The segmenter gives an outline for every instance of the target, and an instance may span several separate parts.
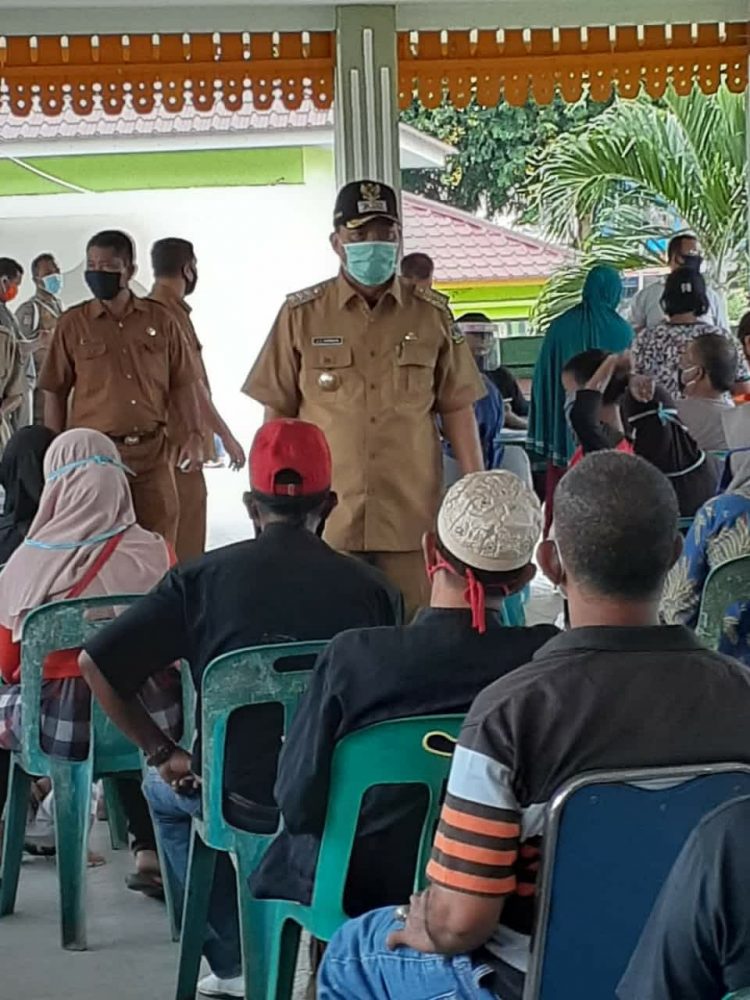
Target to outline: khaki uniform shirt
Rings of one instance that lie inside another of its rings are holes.
[[[210,393],[210,385],[202,354],[202,345],[198,338],[191,316],[192,309],[186,301],[164,286],[156,285],[148,295],[149,299],[162,305],[170,314],[182,332],[193,363],[200,380]],[[169,440],[179,448],[186,442],[187,431],[179,422],[177,415],[172,408],[169,414],[167,433]],[[213,432],[209,429],[205,429],[202,436],[204,461],[213,458],[215,454],[213,439]]]
[[[13,396],[26,394],[30,388],[24,371],[24,363],[21,353],[19,331],[15,318],[5,303],[0,303],[0,399],[6,399]]]
[[[305,419],[322,427],[333,454],[333,486],[340,500],[327,525],[326,538],[338,549],[350,551],[412,551],[419,548],[422,533],[433,528],[441,493],[441,454],[435,416],[469,407],[486,392],[468,347],[456,331],[446,298],[436,292],[414,289],[397,277],[372,310],[342,275],[289,297],[242,389],[249,396],[287,416]]]
[[[170,392],[197,382],[198,376],[179,327],[161,305],[133,296],[122,321],[116,320],[99,300],[91,300],[66,311],[58,322],[39,381],[39,388],[60,395],[73,395],[69,426],[92,428],[114,437],[152,432],[167,423]]]
[[[50,338],[63,311],[62,303],[57,297],[47,293],[38,291],[33,297],[22,304],[15,313],[20,332],[22,344],[21,348],[24,356],[33,355],[35,372],[40,372],[47,354],[47,347],[39,346],[39,337]]]

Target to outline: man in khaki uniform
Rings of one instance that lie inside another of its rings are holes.
[[[464,474],[484,469],[472,404],[486,392],[469,350],[455,326],[445,297],[428,289],[415,288],[394,274],[402,241],[397,198],[391,187],[365,180],[345,185],[337,198],[331,242],[343,265],[338,276],[288,297],[242,390],[266,406],[266,418],[297,417],[319,424],[331,445],[334,465],[333,486],[340,500],[327,525],[326,539],[337,548],[362,557],[382,569],[402,591],[410,611],[427,602],[429,590],[420,549],[422,535],[433,528],[441,494],[441,451],[436,425],[437,414]]]
[[[64,309],[59,295],[63,287],[63,278],[55,258],[51,253],[42,253],[32,261],[31,272],[36,288],[34,295],[20,306],[16,312],[16,318],[20,331],[22,357],[30,359],[29,370],[33,378],[32,407],[33,423],[44,423],[44,394],[36,385],[38,376],[41,371],[56,324]]]
[[[197,387],[200,414],[204,431],[202,438],[202,457],[205,462],[214,456],[214,432],[219,436],[234,468],[242,468],[245,461],[244,451],[223,420],[212,402],[208,377],[202,357],[202,347],[191,318],[191,308],[185,300],[195,289],[197,282],[197,262],[192,242],[179,238],[166,238],[156,242],[151,249],[152,270],[156,281],[148,297],[165,307],[181,329],[200,379]],[[173,450],[179,511],[176,551],[179,562],[199,557],[206,549],[207,492],[203,468],[188,472],[179,469],[179,453],[185,442],[185,430],[178,413],[170,411],[167,435]]]
[[[23,275],[23,270],[20,264],[9,258],[0,258],[0,451],[4,447],[16,426],[21,426],[18,422],[18,415],[29,392],[29,386],[24,370],[19,345],[19,330],[15,319],[7,305],[16,297]]]
[[[186,432],[180,460],[186,468],[199,468],[202,461],[196,388],[198,377],[182,333],[167,311],[160,304],[136,297],[128,287],[135,269],[133,241],[120,231],[104,231],[91,239],[87,247],[86,281],[95,298],[64,312],[57,325],[38,384],[45,392],[45,423],[56,433],[68,427],[89,427],[107,434],[116,443],[124,464],[135,473],[131,486],[138,523],[176,543],[178,507],[173,465],[165,434],[169,407],[174,407]]]

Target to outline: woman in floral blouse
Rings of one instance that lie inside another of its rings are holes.
[[[699,320],[708,310],[709,306],[705,283],[700,273],[689,267],[682,267],[672,272],[666,279],[662,301],[662,306],[668,318],[664,323],[639,331],[631,349],[636,373],[652,376],[675,400],[684,394],[678,380],[680,363],[688,343],[696,336],[707,333],[712,333],[724,336],[734,344],[734,338],[730,332],[707,324]],[[735,391],[741,392],[750,380],[750,369],[744,355],[738,356]]]
[[[687,536],[683,553],[668,577],[661,604],[661,619],[668,624],[682,624],[694,628],[697,624],[704,584],[711,570],[731,559],[750,555],[750,450],[740,450],[731,456],[732,480],[726,492],[710,500],[700,509]],[[719,650],[750,665],[750,595],[731,606],[725,614]],[[730,449],[746,449],[750,441],[750,404],[728,411],[724,418],[725,431]]]

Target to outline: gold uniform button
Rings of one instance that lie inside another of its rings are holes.
[[[318,384],[323,391],[335,391],[338,387],[340,383],[340,378],[335,374],[324,370],[318,377]]]

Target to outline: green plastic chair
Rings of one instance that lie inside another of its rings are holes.
[[[55,796],[55,830],[63,947],[72,950],[86,950],[85,906],[85,876],[92,781],[116,774],[139,774],[141,765],[138,749],[120,733],[92,699],[91,728],[88,759],[73,761],[47,755],[40,747],[40,703],[43,663],[48,653],[82,646],[108,620],[89,618],[86,613],[93,609],[119,607],[132,603],[139,595],[119,595],[58,602],[40,607],[28,615],[23,628],[21,654],[21,673],[23,726],[21,752],[12,754],[3,849],[2,879],[0,883],[0,917],[13,913],[15,905],[23,848],[28,798],[32,777],[46,776],[51,779]]]
[[[327,640],[253,647],[225,654],[208,665],[202,679],[201,692],[202,731],[202,818],[193,819],[190,853],[183,910],[178,979],[176,993],[178,1000],[194,1000],[207,924],[208,909],[217,853],[229,852],[237,871],[237,887],[240,912],[244,908],[243,899],[249,895],[247,880],[278,831],[269,834],[253,833],[234,827],[225,819],[223,805],[225,747],[229,720],[233,712],[248,705],[281,704],[283,711],[283,732],[286,733],[309,682],[314,659],[327,646]],[[279,666],[287,667],[296,660],[311,660],[305,669],[280,670]]]
[[[727,995],[723,1000],[750,1000],[750,988],[746,988],[732,993]]]
[[[426,748],[427,736],[437,732],[457,739],[464,716],[450,715],[394,720],[377,724],[349,735],[338,744],[333,755],[329,801],[310,906],[279,900],[257,900],[248,893],[243,896],[240,914],[246,1000],[291,1000],[301,930],[305,929],[319,940],[328,941],[347,918],[343,905],[347,875],[362,799],[372,786],[391,784],[412,784],[427,787],[429,799],[415,869],[415,890],[423,888],[444,786],[450,767],[451,755],[432,752]]]
[[[742,556],[725,562],[711,570],[704,585],[696,633],[703,643],[713,650],[718,650],[721,638],[724,618],[728,609],[737,602],[743,600],[750,600],[750,556]]]

